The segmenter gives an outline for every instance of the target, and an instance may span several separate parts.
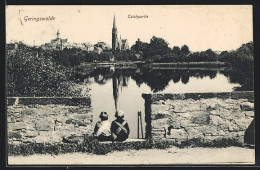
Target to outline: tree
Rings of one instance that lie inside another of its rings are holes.
[[[181,54],[186,55],[188,55],[190,52],[189,47],[187,45],[183,45],[181,48]]]
[[[151,56],[157,55],[161,55],[161,56],[166,54],[170,52],[171,49],[168,47],[168,43],[163,39],[155,36],[153,36],[150,41],[150,43],[149,43],[147,48],[145,50],[144,54],[144,58],[153,57]]]
[[[172,52],[177,55],[180,55],[181,51],[181,50],[178,46],[174,46]]]
[[[16,50],[14,54],[7,54],[8,80],[8,95],[11,96],[55,96],[58,88],[59,88],[60,84],[66,80],[66,77],[61,67],[54,64],[52,56],[54,54],[49,50],[44,51],[40,49],[38,50],[34,50],[27,46],[20,46],[22,47]]]
[[[205,51],[206,59],[206,61],[217,61],[217,54],[213,51],[211,50],[213,49],[209,49]]]
[[[138,52],[142,52],[147,48],[148,44],[149,43],[147,43],[140,41],[139,37],[135,44],[131,47],[131,51],[132,50],[138,53]]]

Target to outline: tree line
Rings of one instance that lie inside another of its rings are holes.
[[[59,96],[69,95],[68,91],[64,91],[65,87],[74,88],[77,82],[71,82],[70,77],[73,77],[73,68],[78,66],[82,63],[87,63],[107,61],[135,61],[158,62],[211,62],[218,61],[231,63],[233,67],[239,69],[241,73],[248,74],[253,72],[253,42],[249,42],[241,45],[238,49],[231,51],[224,51],[219,54],[217,54],[210,49],[204,51],[192,53],[187,45],[180,47],[174,46],[172,49],[164,39],[153,36],[150,41],[150,43],[142,42],[138,39],[131,49],[126,51],[109,51],[98,54],[98,53],[84,51],[75,48],[69,49],[65,49],[60,51],[54,50],[45,50],[41,48],[31,47],[20,42],[16,50],[7,49],[6,59],[7,63],[7,72],[8,96]],[[73,89],[69,91],[73,94]],[[251,74],[246,76],[251,77]]]
[[[74,48],[70,49],[65,49],[61,51],[53,51],[53,57],[55,61],[65,66],[72,66],[80,65],[80,63],[85,62],[91,63],[94,62],[100,62],[123,61],[140,61],[161,63],[178,62],[226,62],[232,64],[233,67],[253,67],[253,42],[249,42],[241,45],[238,49],[230,51],[224,51],[219,54],[210,49],[204,51],[196,52],[191,52],[188,46],[184,45],[180,47],[174,45],[171,49],[168,43],[164,39],[159,37],[153,36],[149,43],[143,42],[139,39],[132,46],[130,50],[120,51],[117,50],[113,51],[106,51],[99,54],[94,52],[82,51],[84,50]]]
[[[230,51],[224,51],[218,54],[211,49],[208,49],[204,51],[198,52],[191,52],[186,44],[180,47],[176,46],[170,48],[168,43],[164,39],[157,37],[153,36],[150,41],[150,43],[142,42],[139,38],[131,48],[131,50],[137,53],[142,54],[142,59],[146,61],[167,63],[170,62],[217,62],[217,61],[230,63],[235,67],[253,67],[253,42],[249,42],[241,45],[238,49]]]

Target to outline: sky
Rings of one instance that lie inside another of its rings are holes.
[[[177,46],[188,45],[191,51],[202,51],[210,48],[215,51],[231,50],[235,50],[243,44],[253,40],[253,14],[251,5],[163,5],[151,5],[147,6],[133,5],[124,6],[116,5],[94,5],[86,6],[82,5],[50,6],[20,6],[10,5],[6,7],[6,42],[17,41],[22,41],[27,44],[32,45],[40,45],[48,42],[52,39],[56,38],[56,33],[59,28],[61,38],[68,38],[69,42],[83,43],[88,42],[93,44],[99,41],[105,42],[111,45],[112,35],[113,18],[115,14],[118,33],[123,39],[127,39],[131,47],[139,37],[142,42],[149,42],[153,35],[164,39],[169,43],[169,47]],[[55,19],[50,21],[25,21],[25,17],[50,17],[55,17]],[[145,15],[149,18],[128,18],[134,15],[142,16]]]

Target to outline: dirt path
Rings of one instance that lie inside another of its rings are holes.
[[[24,156],[9,156],[8,160],[10,165],[19,164],[46,164],[76,165],[81,164],[85,165],[96,164],[174,164],[172,165],[181,164],[254,164],[255,158],[255,150],[253,149],[236,147],[220,148],[185,148],[181,149],[179,148],[173,147],[166,150],[160,150],[156,149],[152,150],[140,150],[120,151],[122,152],[117,151],[110,153],[106,155],[96,155],[85,153],[79,153],[63,154],[55,156],[49,155],[37,155],[22,157]]]

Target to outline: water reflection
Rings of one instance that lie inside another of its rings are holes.
[[[113,75],[113,84],[112,82],[113,86],[113,94],[115,106],[115,110],[117,111],[118,110],[117,107],[119,93],[118,88],[120,83],[119,78],[116,74],[115,72]]]
[[[86,81],[90,89],[93,110],[94,114],[93,119],[94,123],[98,120],[98,116],[101,111],[108,111],[110,121],[114,120],[114,114],[117,109],[121,109],[125,111],[125,115],[130,127],[130,138],[137,138],[137,115],[138,111],[142,111],[142,119],[144,120],[144,100],[141,95],[144,93],[189,93],[212,92],[230,92],[236,90],[253,90],[253,72],[248,71],[228,70],[212,70],[190,69],[144,69],[140,68],[134,69],[126,69],[111,67],[105,68],[96,68],[91,71],[83,73],[78,72],[72,77],[78,81]],[[144,121],[143,126],[145,126]]]
[[[120,86],[115,88],[113,93],[116,99],[118,92],[118,88],[126,87],[128,86],[129,78],[133,79],[139,87],[143,84],[148,85],[154,93],[163,91],[168,85],[171,80],[175,83],[181,82],[184,85],[189,83],[191,76],[198,79],[202,79],[206,77],[213,79],[215,78],[217,74],[221,74],[228,78],[229,83],[237,83],[241,85],[241,87],[237,87],[233,90],[253,90],[253,71],[233,70],[232,69],[226,70],[188,70],[190,69],[183,70],[169,69],[171,70],[161,69],[155,69],[157,70],[149,69],[123,69],[117,68],[111,69],[111,67],[106,68],[95,68],[92,72],[83,74],[77,74],[73,76],[80,81],[88,81],[89,78],[94,78],[95,82],[101,85],[107,83],[110,78],[113,82],[113,87]]]

